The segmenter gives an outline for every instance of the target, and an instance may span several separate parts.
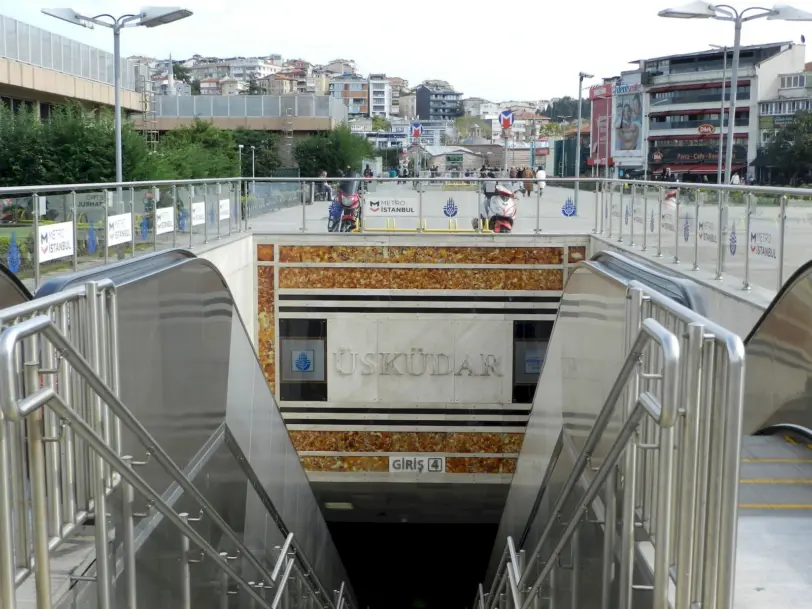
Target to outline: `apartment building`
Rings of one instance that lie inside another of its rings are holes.
[[[329,84],[329,95],[334,98],[339,99],[347,106],[349,117],[360,117],[369,115],[370,92],[369,87],[369,81],[362,77],[350,74],[343,74],[332,79]]]
[[[257,84],[264,93],[270,95],[285,95],[292,94],[297,92],[298,82],[297,78],[280,72],[276,74],[257,80]]]
[[[354,60],[336,59],[329,62],[323,66],[328,71],[340,75],[357,75],[357,67]]]
[[[280,71],[281,67],[273,64],[265,58],[233,58],[211,61],[200,61],[189,67],[191,78],[200,80],[216,78],[221,79],[229,77],[241,80],[248,80],[254,78],[264,78]]]
[[[391,77],[387,79],[391,88],[391,94],[390,115],[397,116],[401,116],[400,107],[400,99],[401,95],[408,95],[408,80],[398,77]]]
[[[637,61],[640,70],[621,74],[621,80],[613,88],[612,118],[613,128],[612,158],[620,168],[642,168],[646,163],[654,174],[667,169],[689,181],[715,176],[717,169],[721,119],[726,130],[730,118],[727,108],[720,114],[722,98],[722,73],[725,57],[720,49]],[[806,100],[805,84],[801,86],[800,74],[804,69],[805,46],[790,42],[745,46],[741,48],[736,107],[732,118],[734,127],[733,170],[745,173],[756,156],[761,139],[759,109],[788,111]],[[724,98],[729,99],[731,85],[727,79]],[[733,52],[727,51],[728,78]]]
[[[759,99],[759,145],[764,146],[769,143],[777,131],[792,121],[795,114],[800,111],[812,111],[812,62],[805,64],[803,71],[780,74],[774,84],[775,88],[767,91],[765,96]]]
[[[392,94],[392,88],[390,83],[385,74],[370,74],[368,79],[369,83],[369,107],[370,116],[380,116],[388,118],[391,114]]]
[[[463,115],[462,93],[456,91],[445,81],[432,80],[426,81],[415,89],[417,110],[417,116],[422,120],[453,120]]]
[[[400,117],[412,119],[417,117],[417,102],[416,95],[412,92],[404,93],[402,90],[399,95],[398,114]]]

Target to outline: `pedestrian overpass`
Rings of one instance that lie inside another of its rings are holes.
[[[495,235],[470,228],[480,198],[474,179],[371,183],[367,199],[396,200],[403,216],[368,218],[357,233],[326,234],[328,203],[313,200],[313,181],[231,180],[7,189],[0,244],[4,265],[0,288],[0,607],[235,607],[307,608],[455,606],[473,609],[812,606],[808,581],[810,514],[809,329],[812,303],[805,249],[809,191],[747,187],[681,188],[674,198],[669,184],[562,180],[520,201],[513,235]]]

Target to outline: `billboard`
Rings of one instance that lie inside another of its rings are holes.
[[[643,118],[644,93],[642,84],[624,84],[613,87],[613,151],[612,156],[618,158],[637,158],[642,159],[643,149],[643,137],[644,133]]]
[[[612,111],[612,98],[610,91],[610,95],[605,97],[599,97],[592,99],[591,120],[591,148],[590,157],[592,165],[603,166],[607,165],[612,152],[610,148],[611,128],[610,130]]]

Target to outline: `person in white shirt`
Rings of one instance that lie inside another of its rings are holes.
[[[539,166],[537,169],[535,176],[536,177],[539,194],[541,196],[546,185],[546,172],[543,167]]]
[[[731,177],[730,181],[731,185],[740,185],[741,181],[740,177],[738,173],[734,173]]]

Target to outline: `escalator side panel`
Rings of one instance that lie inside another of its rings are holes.
[[[534,399],[533,408],[497,536],[497,543],[492,554],[486,581],[490,584],[507,536],[520,541],[530,514],[537,499],[541,484],[563,427],[575,451],[580,451],[602,405],[603,397],[607,395],[620,370],[624,354],[625,331],[626,289],[624,282],[593,271],[594,262],[578,266],[567,282]],[[549,500],[542,498],[537,516],[528,531],[528,541],[536,539],[548,518]],[[595,458],[598,463],[613,442],[619,422],[619,415],[612,421],[596,451]]]
[[[23,303],[32,299],[32,295],[28,289],[15,274],[10,271],[5,265],[0,264],[0,309],[2,309]]]

